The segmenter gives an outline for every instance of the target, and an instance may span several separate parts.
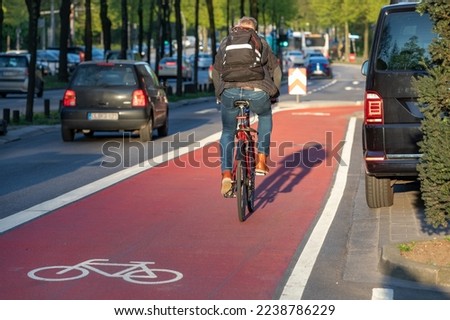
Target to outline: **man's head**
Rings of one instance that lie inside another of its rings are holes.
[[[257,22],[255,18],[247,16],[243,16],[239,21],[238,26],[245,28],[251,28],[255,30],[256,30],[257,26]]]

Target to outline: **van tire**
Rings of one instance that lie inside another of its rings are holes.
[[[377,178],[373,176],[366,174],[365,178],[366,200],[367,204],[370,208],[374,208],[389,207],[393,205],[394,192],[393,185],[391,185],[391,179],[387,178]]]

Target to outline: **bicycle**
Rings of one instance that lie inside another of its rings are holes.
[[[156,264],[154,262],[134,261],[127,263],[112,263],[107,259],[90,259],[73,266],[53,266],[41,267],[28,272],[28,276],[33,279],[37,280],[54,282],[57,281],[67,281],[79,279],[87,276],[90,271],[107,277],[116,278],[121,278],[126,281],[137,284],[163,284],[179,281],[183,276],[180,272],[168,269],[159,269],[149,268],[148,265]],[[114,272],[110,271],[118,270]]]
[[[228,198],[237,198],[238,216],[241,222],[245,221],[247,217],[246,213],[247,209],[250,214],[254,212],[255,184],[255,151],[256,141],[255,136],[258,132],[250,126],[250,114],[249,101],[245,100],[236,100],[233,105],[240,109],[237,117],[236,140],[235,154],[232,172],[232,187],[229,193],[224,196]]]

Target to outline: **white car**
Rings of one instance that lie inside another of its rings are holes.
[[[161,80],[165,80],[171,78],[177,78],[177,56],[171,57],[165,57],[161,60],[159,64],[158,75]],[[182,75],[182,79],[186,81],[192,79],[192,67],[188,59],[184,58],[182,60],[182,65],[181,69]]]
[[[302,52],[298,50],[290,50],[292,51],[287,51],[285,55],[284,54],[284,59],[285,63],[288,67],[292,67],[303,66],[305,62],[305,58]]]

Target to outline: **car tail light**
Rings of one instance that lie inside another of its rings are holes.
[[[66,107],[75,107],[76,105],[76,95],[75,91],[71,90],[66,90],[63,99],[63,106]]]
[[[379,94],[371,91],[367,91],[364,98],[365,118],[364,120],[366,124],[383,124],[384,120],[383,105],[383,101]]]
[[[132,107],[145,107],[147,104],[147,96],[143,90],[139,89],[140,90],[135,90],[132,95]]]

